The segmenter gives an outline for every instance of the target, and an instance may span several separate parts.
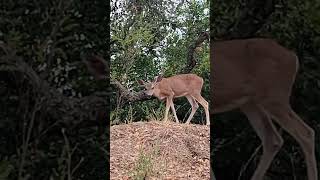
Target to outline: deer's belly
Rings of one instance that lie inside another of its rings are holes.
[[[159,96],[157,97],[160,101],[164,101],[166,98],[166,96]]]
[[[232,110],[238,108],[242,105],[249,101],[251,99],[255,97],[255,93],[250,82],[249,81],[245,82],[243,80],[240,84],[240,82],[233,85],[225,82],[223,83],[217,83],[213,85],[213,89],[211,91],[211,103],[210,108],[211,112],[216,113],[224,112]]]
[[[238,98],[232,99],[227,99],[224,101],[218,101],[213,98],[213,103],[211,103],[210,110],[214,114],[224,112],[230,111],[234,109],[236,109],[240,107],[244,104],[248,102],[250,99],[250,97],[248,96],[243,96]]]
[[[182,97],[188,95],[188,92],[184,92],[186,93],[183,93],[175,95],[173,96],[176,98]]]

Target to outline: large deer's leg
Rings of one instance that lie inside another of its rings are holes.
[[[172,110],[177,123],[179,123],[178,116],[177,118],[176,112],[173,101],[173,99],[171,99],[170,105]]]
[[[192,109],[192,110],[186,122],[186,124],[189,124],[195,113],[199,106],[197,102],[195,101],[193,97],[189,96],[186,96],[186,97],[191,105]]]
[[[208,111],[209,106],[208,102],[199,94],[197,94],[193,96],[204,108],[206,116],[206,124],[209,125],[210,125],[210,124],[209,109]]]
[[[274,104],[270,104],[265,106],[267,111],[271,114],[275,121],[277,121],[281,127],[287,131],[290,135],[294,137],[302,148],[304,154],[307,167],[308,180],[318,180],[317,169],[315,154],[315,134],[313,129],[311,128],[293,111],[289,105]]]
[[[277,131],[272,122],[270,118],[264,109],[254,104],[247,104],[241,108],[241,110],[247,117],[250,123],[262,142],[263,148],[263,153],[257,168],[252,177],[251,180],[263,180],[265,174],[275,156],[280,149],[283,144],[283,140],[279,133]]]

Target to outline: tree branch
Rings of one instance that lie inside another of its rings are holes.
[[[120,104],[123,105],[130,103],[141,101],[144,101],[153,99],[155,98],[147,95],[142,91],[138,92],[129,90],[125,87],[118,81],[112,78],[111,83],[111,84],[115,86],[117,90],[120,94],[121,101]],[[95,56],[91,56],[83,58],[82,58],[87,67],[97,80],[102,80],[107,78],[108,73],[106,69],[107,65],[107,62],[102,58],[98,56],[94,55]],[[204,41],[208,39],[209,41],[209,33],[207,32],[202,32],[200,35],[189,47],[187,58],[187,63],[185,67],[180,73],[190,73],[197,63],[197,61],[195,57],[195,52],[196,48],[200,47]]]
[[[209,40],[209,32],[202,32],[196,41],[191,44],[188,49],[187,61],[187,65],[181,73],[190,73],[195,66],[196,66],[197,62],[196,58],[195,57],[195,51],[197,47],[200,47],[205,40]]]
[[[91,55],[93,56],[82,57],[82,61],[84,62],[88,69],[90,73],[94,76],[96,80],[103,80],[109,78],[107,76],[110,72],[107,67],[109,67],[107,61],[106,61],[101,57],[97,55]],[[132,102],[143,101],[153,99],[153,97],[151,97],[142,92],[143,91],[137,92],[128,90],[128,89],[121,84],[118,80],[112,79],[110,83],[110,84],[115,86],[117,90],[120,94],[121,99],[121,103],[119,104],[124,105]]]
[[[26,87],[32,91],[22,92],[25,93],[32,93],[32,98],[42,97],[41,111],[42,117],[37,117],[38,121],[49,126],[49,124],[57,124],[58,127],[68,127],[71,131],[83,128],[87,128],[90,126],[106,127],[108,121],[105,121],[108,117],[106,110],[109,104],[108,98],[104,97],[110,95],[106,92],[99,96],[96,94],[80,98],[71,97],[67,98],[62,94],[58,92],[56,88],[50,86],[48,82],[39,77],[39,75],[20,57],[16,55],[14,51],[9,48],[6,44],[2,43],[0,46],[0,50],[2,49],[4,53],[1,54],[0,59],[0,72],[8,73],[9,76],[13,76],[16,74],[20,74],[23,76],[14,76],[17,78],[22,78],[28,82],[29,82],[30,87]],[[13,83],[17,88],[23,87],[23,81],[19,80],[13,82],[7,81],[7,83]]]
[[[121,99],[121,104],[124,105],[130,103],[141,101],[144,101],[154,99],[154,97],[146,95],[143,91],[136,92],[134,91],[130,91],[122,85],[119,81],[113,79],[112,84],[116,86],[120,93]]]

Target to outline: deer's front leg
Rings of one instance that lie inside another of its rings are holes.
[[[170,105],[174,115],[176,122],[179,123],[178,116],[177,118],[176,112],[173,101],[173,99],[170,99]]]
[[[164,121],[166,122],[168,118],[168,116],[170,105],[170,101],[168,96],[166,99],[166,107]]]

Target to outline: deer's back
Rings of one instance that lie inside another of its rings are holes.
[[[163,78],[159,84],[160,88],[165,89],[169,89],[173,91],[176,97],[177,96],[182,96],[186,94],[201,92],[201,91],[203,84],[203,79],[200,77],[194,74],[180,74],[178,75],[172,76],[167,78]]]
[[[236,106],[249,100],[254,100],[258,101],[267,100],[271,97],[283,100],[288,100],[297,69],[297,59],[295,54],[272,40],[268,39],[249,39],[245,40],[236,40],[213,43],[211,58],[211,73],[213,81],[212,80],[211,92],[213,95],[213,106],[218,108],[222,106],[230,105],[230,109],[232,105]]]

